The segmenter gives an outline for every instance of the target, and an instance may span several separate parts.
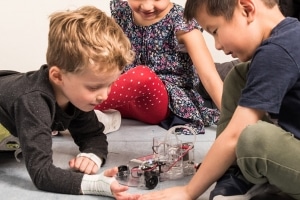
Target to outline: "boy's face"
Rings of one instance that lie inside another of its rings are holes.
[[[83,111],[89,111],[93,110],[95,106],[101,103],[106,100],[110,92],[111,86],[118,77],[120,76],[121,72],[117,67],[113,71],[97,73],[89,67],[86,67],[86,69],[79,73],[61,73],[61,80],[59,83],[59,91],[56,96],[58,104],[62,107],[66,106],[70,102],[76,107]]]
[[[260,38],[257,34],[258,30],[255,30],[255,24],[250,21],[248,16],[242,6],[238,6],[235,10],[233,17],[230,21],[226,21],[223,16],[215,16],[209,15],[204,7],[198,10],[197,14],[195,18],[202,27],[202,28],[213,36],[215,41],[215,48],[219,50],[223,50],[226,55],[230,55],[234,58],[238,58],[242,61],[247,61],[251,59],[258,45],[261,43]]]

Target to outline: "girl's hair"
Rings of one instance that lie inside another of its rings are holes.
[[[184,16],[188,21],[189,21],[195,17],[197,13],[200,9],[201,8],[205,6],[206,8],[207,13],[213,16],[222,16],[228,21],[232,19],[233,13],[236,6],[238,2],[238,0],[187,0],[185,5]],[[275,6],[275,5],[279,3],[279,0],[261,0],[267,7],[271,8]]]
[[[56,66],[67,72],[72,72],[76,73],[81,71],[84,67],[92,64],[96,68],[95,70],[100,72],[113,70],[117,67],[121,70],[123,70],[125,66],[133,61],[134,56],[129,39],[125,35],[122,30],[116,22],[102,11],[92,6],[86,6],[73,11],[66,11],[53,13],[50,17],[50,22],[48,38],[47,61],[48,67]]]

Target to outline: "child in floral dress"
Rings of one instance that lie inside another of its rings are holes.
[[[215,124],[219,118],[219,110],[205,107],[203,99],[200,94],[196,91],[195,86],[199,81],[199,78],[219,109],[220,107],[222,88],[222,82],[217,72],[212,58],[207,48],[199,26],[196,21],[186,22],[183,17],[183,7],[167,0],[150,1],[146,0],[129,0],[127,1],[115,0],[111,2],[111,12],[112,16],[121,27],[130,40],[132,44],[133,49],[136,53],[134,62],[126,67],[124,72],[112,86],[111,91],[106,101],[96,106],[96,109],[103,111],[110,109],[115,109],[121,112],[122,117],[134,119],[150,124],[158,124],[167,129],[175,125],[186,125],[194,128],[197,134],[204,133],[204,127]],[[190,134],[190,131],[184,130],[184,134]]]

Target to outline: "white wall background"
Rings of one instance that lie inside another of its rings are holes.
[[[48,27],[49,23],[48,16],[53,12],[61,10],[72,9],[85,5],[93,5],[101,9],[110,15],[109,4],[109,0],[50,0],[46,1],[40,0],[1,0],[0,5],[0,69],[6,69],[15,70],[23,72],[37,69],[46,62],[45,56],[47,47],[47,43]],[[223,52],[215,50],[213,38],[206,33],[204,33],[208,46],[214,58],[215,62],[224,62],[232,59],[232,58],[223,54]],[[184,6],[186,0],[172,0],[174,2]]]

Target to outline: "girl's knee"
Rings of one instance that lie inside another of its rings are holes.
[[[161,85],[163,85],[163,83],[161,80],[154,71],[152,71],[149,67],[141,65],[140,65],[131,69],[124,73],[125,76],[130,79],[139,83],[142,85],[147,84],[145,85],[153,84],[153,82],[158,83]]]
[[[125,73],[138,74],[136,73],[140,74],[144,74],[142,73],[146,74],[150,74],[154,73],[155,74],[149,67],[143,65],[139,65],[137,66],[133,68],[132,68]]]

